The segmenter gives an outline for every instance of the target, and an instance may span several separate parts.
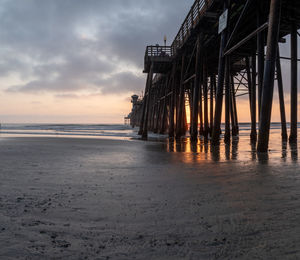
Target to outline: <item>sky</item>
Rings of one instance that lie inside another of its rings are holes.
[[[194,0],[63,0],[0,0],[0,122],[5,123],[122,123],[124,116],[130,112],[131,107],[130,96],[135,93],[140,95],[144,89],[146,76],[142,73],[144,54],[146,45],[162,43],[165,34],[170,45]],[[247,109],[240,109],[240,121],[249,121]],[[288,63],[284,63],[284,77],[288,84]],[[241,107],[249,106],[245,97],[239,101]],[[289,49],[283,46],[283,55],[289,55]],[[279,113],[275,111],[273,115],[276,121]],[[286,91],[287,109],[289,99]],[[274,106],[276,111],[276,101]]]
[[[0,122],[36,122],[87,123],[116,123],[123,122],[123,117],[131,111],[130,96],[134,93],[141,94],[145,85],[145,76],[142,72],[145,46],[151,44],[162,43],[165,33],[170,43],[174,37],[194,0],[151,0],[151,5],[149,0],[71,0],[0,0]]]

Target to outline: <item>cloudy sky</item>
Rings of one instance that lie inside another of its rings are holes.
[[[144,51],[147,44],[163,43],[163,35],[167,35],[170,44],[194,0],[41,0],[0,0],[0,122],[29,122],[98,123],[114,123],[123,122],[123,118],[130,110],[130,95],[134,93],[141,94],[145,84],[145,76],[142,72]]]
[[[143,66],[143,57],[146,45],[163,41],[164,33],[168,36],[170,42],[173,38],[194,0],[91,0],[0,0],[0,122],[75,122],[90,123],[123,122],[123,116],[130,111],[129,96],[134,93],[140,94],[144,88],[145,76],[142,72]]]

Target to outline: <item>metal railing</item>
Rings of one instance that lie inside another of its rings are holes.
[[[173,51],[171,47],[172,46],[162,46],[157,45],[153,46],[147,46],[146,50],[145,57],[169,57],[173,56]]]
[[[175,53],[176,55],[177,50],[182,47],[182,46],[185,42],[185,41],[190,35],[192,29],[195,28],[198,23],[200,19],[206,11],[207,9],[214,0],[196,0],[191,8],[190,12],[189,12],[184,21],[182,25],[171,46],[174,55]]]
[[[146,50],[145,57],[171,57],[176,54],[178,49],[182,47],[186,40],[190,35],[193,28],[197,26],[200,20],[200,19],[214,0],[196,0],[190,10],[184,21],[181,26],[171,46],[163,46],[157,45],[147,46]]]

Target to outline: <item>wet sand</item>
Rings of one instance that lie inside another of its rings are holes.
[[[263,259],[300,259],[300,172],[297,149],[279,145],[278,137],[274,137],[269,156],[256,156],[248,142],[248,138],[242,136],[233,146],[223,146],[214,150],[200,142],[195,146],[186,141],[178,143],[151,142],[120,140],[103,140],[62,138],[30,137],[15,138],[11,137],[0,138],[0,259]]]

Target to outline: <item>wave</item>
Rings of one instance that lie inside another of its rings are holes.
[[[2,124],[0,132],[1,136],[6,135],[17,135],[22,136],[26,135],[35,136],[49,136],[80,137],[109,137],[132,138],[137,137],[138,129],[134,129],[127,125],[117,124]]]
[[[130,126],[122,124],[2,124],[0,131],[0,136],[34,136],[53,136],[72,137],[101,138],[105,137],[110,138],[128,138],[126,139],[134,138],[138,138],[138,128],[131,128]],[[240,135],[244,135],[249,133],[251,129],[251,123],[239,123]],[[271,130],[281,130],[281,123],[271,123]],[[224,130],[224,124],[221,125],[222,130]],[[149,134],[154,138],[156,135]],[[289,128],[289,123],[287,123],[287,127]],[[298,124],[298,128],[300,128],[300,124]],[[258,124],[257,127],[258,130]]]

